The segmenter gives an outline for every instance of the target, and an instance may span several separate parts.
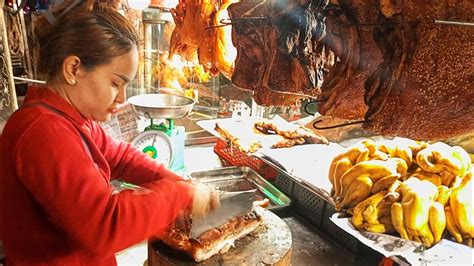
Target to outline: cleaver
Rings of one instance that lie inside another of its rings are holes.
[[[198,217],[193,217],[189,238],[197,239],[202,234],[210,229],[218,227],[234,217],[240,216],[248,213],[252,210],[256,195],[257,188],[252,190],[231,192],[226,192],[224,191],[219,194],[220,198],[220,206],[205,215]]]

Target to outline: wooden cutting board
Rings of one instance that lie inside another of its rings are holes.
[[[203,262],[199,263],[201,265],[291,265],[291,251],[292,239],[291,232],[287,224],[280,218],[272,212],[262,208],[257,209],[257,211],[263,219],[263,225],[258,228],[251,234],[236,241],[234,247],[230,248],[225,254],[218,254]],[[148,266],[162,265],[199,265],[190,257],[170,248],[160,241],[149,243],[148,248]]]

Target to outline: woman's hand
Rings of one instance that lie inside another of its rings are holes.
[[[194,187],[194,194],[191,214],[196,217],[196,216],[200,216],[204,215],[210,211],[220,206],[220,202],[219,193],[215,190],[203,184],[199,183],[193,183]]]
[[[220,199],[218,191],[215,190],[203,184],[191,179],[186,181],[192,186],[193,200],[192,204],[186,208],[182,209],[175,219],[175,227],[180,230],[184,232],[189,233],[191,226],[191,217],[198,217],[206,215],[210,211],[220,206]]]

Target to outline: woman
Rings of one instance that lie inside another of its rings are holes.
[[[7,264],[36,265],[114,265],[116,252],[164,231],[182,211],[191,211],[195,215],[203,214],[218,204],[217,194],[208,189],[188,183],[128,144],[118,142],[107,135],[94,121],[106,121],[117,111],[118,105],[124,102],[126,87],[134,77],[138,66],[137,36],[132,26],[117,12],[105,9],[88,11],[83,3],[71,9],[59,7],[54,17],[40,18],[36,29],[39,45],[39,69],[45,76],[47,82],[45,87],[30,87],[20,110],[13,114],[5,127],[0,142],[0,232],[4,245]],[[114,192],[110,185],[110,179],[119,179],[142,186],[147,189]]]

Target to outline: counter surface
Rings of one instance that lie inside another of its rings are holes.
[[[292,234],[292,265],[357,265],[356,261],[354,260],[353,255],[317,234],[312,228],[296,217],[290,216],[282,219],[286,222],[290,229]]]
[[[361,261],[356,259],[351,253],[334,243],[301,219],[294,215],[291,211],[277,213],[288,225],[292,234],[292,265],[361,265]],[[218,157],[213,151],[213,145],[201,145],[199,146],[186,147],[185,154],[186,173],[208,170],[222,166]],[[146,265],[147,255],[147,243],[143,242],[116,254],[118,265]]]

